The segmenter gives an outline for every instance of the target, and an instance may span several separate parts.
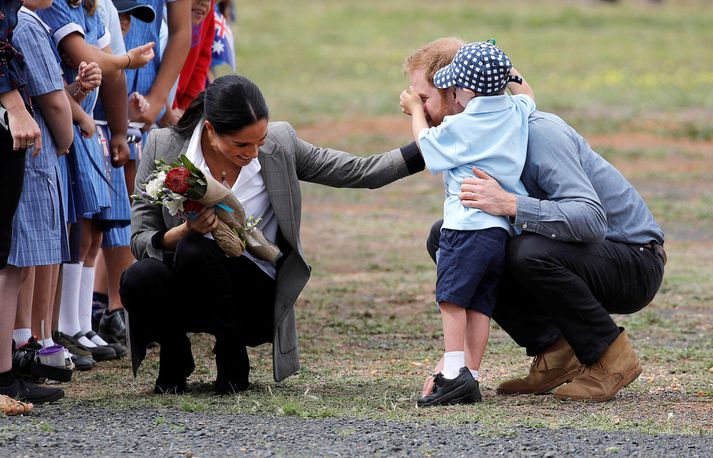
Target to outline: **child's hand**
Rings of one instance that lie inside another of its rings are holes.
[[[77,85],[81,85],[84,91],[92,91],[101,85],[102,77],[101,67],[95,62],[91,62],[88,64],[85,62],[81,62],[78,69],[78,74],[76,78]]]
[[[129,57],[128,68],[133,69],[140,68],[144,66],[149,62],[154,59],[155,54],[153,50],[155,44],[154,42],[150,42],[143,45],[135,47],[126,52]]]
[[[129,97],[128,110],[128,119],[131,121],[135,121],[139,120],[144,113],[150,108],[150,104],[148,100],[141,94],[137,92],[133,92]]]
[[[119,167],[125,164],[129,160],[130,156],[130,151],[127,143],[126,136],[121,136],[117,135],[111,137],[109,144],[111,158],[111,162],[114,167]]]
[[[96,126],[94,121],[92,117],[85,113],[82,113],[77,120],[76,118],[75,123],[80,129],[81,133],[84,138],[89,138],[93,137],[96,131]]]
[[[144,96],[138,92],[133,92],[130,98],[130,102],[142,113],[146,112],[150,108],[150,104]]]
[[[422,102],[420,97],[411,85],[409,88],[403,91],[400,96],[400,102],[402,111],[406,114],[411,115],[414,111],[422,106]]]

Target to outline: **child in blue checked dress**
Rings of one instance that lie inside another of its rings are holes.
[[[29,412],[32,408],[32,403],[50,402],[61,398],[65,393],[59,388],[42,387],[18,377],[13,364],[14,352],[12,334],[18,303],[18,293],[29,272],[7,264],[12,246],[12,236],[13,220],[21,195],[26,157],[26,149],[33,147],[35,155],[39,156],[42,149],[42,133],[29,108],[30,100],[24,82],[25,67],[21,55],[16,49],[13,42],[13,31],[17,25],[21,2],[16,0],[0,0],[0,103],[5,111],[0,128],[0,180],[3,184],[3,192],[0,198],[0,384],[0,411],[9,415],[16,415]]]
[[[65,263],[63,267],[61,300],[56,338],[69,345],[80,345],[88,349],[95,360],[111,359],[117,357],[117,352],[98,336],[93,334],[91,326],[91,304],[93,288],[94,262],[102,237],[101,227],[96,218],[99,213],[110,206],[110,178],[105,172],[103,151],[97,135],[92,114],[100,91],[89,91],[82,89],[77,92],[85,95],[75,117],[80,125],[75,127],[75,139],[69,156],[74,212],[70,217],[70,222],[76,222],[81,230],[81,241],[79,247],[78,263]],[[104,83],[107,87],[102,89],[102,99],[109,106],[108,100],[114,101],[112,113],[118,113],[121,120],[126,120],[126,102],[124,85],[118,92],[109,86],[120,80],[120,71],[130,66],[141,66],[153,58],[152,44],[136,48],[121,56],[114,56],[109,49],[109,37],[98,14],[95,14],[96,5],[93,0],[86,0],[82,3],[57,0],[51,8],[39,11],[38,15],[51,27],[55,46],[66,55],[71,65],[63,63],[65,79],[69,84],[76,76],[75,66],[95,59],[101,68]],[[123,150],[128,157],[128,150],[124,137]],[[91,46],[97,47],[104,52],[97,52]],[[122,136],[126,135],[125,123]],[[89,125],[85,122],[88,117]]]
[[[35,118],[42,132],[42,148],[37,156],[33,146],[28,151],[23,191],[13,222],[13,238],[9,261],[11,265],[28,270],[28,279],[23,285],[13,337],[18,345],[24,345],[33,335],[41,337],[40,343],[46,347],[54,345],[51,338],[52,309],[60,264],[69,259],[69,251],[66,221],[61,189],[58,156],[66,154],[73,140],[71,109],[64,88],[58,55],[51,41],[47,27],[32,10],[37,6],[48,6],[52,2],[32,0],[22,7],[18,15],[18,24],[13,37],[13,43],[22,54],[29,71],[24,72],[28,92],[32,99]],[[47,331],[43,336],[40,328],[43,320]]]
[[[505,190],[521,195],[528,195],[519,179],[525,162],[528,134],[528,117],[535,109],[532,91],[513,70],[510,60],[500,49],[488,42],[476,42],[461,47],[450,64],[436,72],[433,85],[441,89],[454,87],[457,100],[464,110],[461,114],[446,117],[438,127],[429,128],[420,98],[412,88],[401,93],[402,110],[412,115],[412,131],[423,155],[426,166],[433,174],[444,172],[445,193],[444,216],[438,256],[436,295],[442,318],[445,351],[443,371],[435,376],[433,392],[417,401],[420,407],[437,405],[478,402],[482,399],[478,382],[478,372],[489,334],[489,324],[504,268],[505,252],[511,229],[506,217],[488,214],[478,209],[464,207],[459,200],[460,186],[464,177],[472,177],[474,166],[496,179]],[[503,95],[506,88],[518,95]]]
[[[97,292],[104,294],[107,311],[99,310],[98,322],[94,321],[94,327],[101,339],[111,344],[120,355],[126,352],[122,345],[125,340],[124,323],[118,312],[123,309],[119,295],[119,283],[121,274],[133,263],[134,259],[129,249],[130,237],[130,203],[125,176],[125,165],[112,164],[110,146],[113,142],[112,126],[104,108],[101,98],[94,109],[94,117],[100,141],[103,148],[106,169],[111,182],[111,206],[101,211],[98,217],[103,229],[102,248],[102,256],[97,259],[95,285],[93,297],[98,297]],[[111,0],[99,0],[97,11],[105,27],[111,34],[110,51],[116,55],[124,55],[126,51],[118,12]],[[155,17],[155,13],[150,7],[128,0],[123,3],[132,3],[133,10],[139,19],[151,21]],[[122,95],[126,92],[125,78],[122,74],[124,87],[116,91]],[[135,95],[127,102],[132,105],[140,96]],[[126,112],[121,122],[125,126],[129,120]]]

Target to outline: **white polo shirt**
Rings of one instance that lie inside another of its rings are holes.
[[[258,160],[254,159],[248,165],[243,167],[236,181],[231,189],[234,194],[245,210],[246,218],[252,216],[256,219],[261,218],[258,227],[269,241],[276,243],[278,226],[277,219],[273,209],[261,173],[261,166]],[[201,137],[205,119],[201,119],[193,133],[186,154],[187,158],[199,169],[207,174],[211,174],[202,152],[201,143]],[[276,267],[272,263],[257,259],[246,251],[242,254],[252,261],[274,280],[276,276]],[[212,233],[207,233],[204,237],[213,238]]]

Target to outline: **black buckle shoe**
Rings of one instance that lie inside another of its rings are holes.
[[[442,373],[434,375],[434,388],[432,393],[419,399],[417,402],[418,407],[426,407],[440,405],[449,405],[476,402],[476,391],[478,396],[480,395],[478,383],[474,378],[467,367],[460,368],[458,377],[454,379],[446,379]]]
[[[108,346],[101,346],[89,347],[85,346],[86,349],[91,353],[92,357],[95,361],[103,361],[117,359],[118,355],[114,349]],[[73,339],[79,343],[78,339],[85,336],[81,331],[73,336]]]
[[[128,352],[126,347],[118,343],[108,343],[107,346],[115,351],[117,358],[121,358],[125,356]],[[89,331],[84,335],[91,341],[97,334],[93,331]]]
[[[23,402],[27,402],[35,404],[54,402],[64,397],[64,391],[60,388],[40,386],[17,376],[11,385],[0,387],[0,394],[5,395]]]

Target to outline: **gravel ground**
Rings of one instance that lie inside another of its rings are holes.
[[[59,404],[39,408],[29,417],[0,418],[0,457],[23,456],[197,456],[466,456],[471,454],[545,457],[567,455],[602,456],[713,456],[713,436],[693,436],[651,435],[629,432],[607,432],[560,429],[517,428],[506,431],[487,430],[476,424],[456,426],[347,419],[304,419],[296,417],[279,417],[200,413],[154,409],[117,411],[89,406],[64,408]]]

